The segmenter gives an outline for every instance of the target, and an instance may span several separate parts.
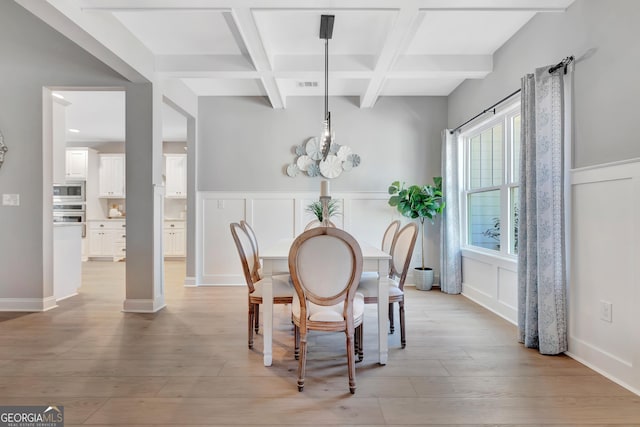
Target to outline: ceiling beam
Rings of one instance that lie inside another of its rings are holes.
[[[251,9],[246,8],[234,8],[232,12],[236,27],[243,41],[250,58],[260,76],[260,79],[271,104],[274,109],[280,109],[285,108],[285,99],[281,92],[273,73],[273,66],[268,55],[254,19]]]
[[[560,12],[565,10],[574,0],[432,0],[395,0],[391,2],[387,0],[342,0],[338,2],[332,0],[184,0],[79,0],[82,9],[88,10],[92,9],[97,10],[116,11],[153,10],[207,10],[240,8],[259,9],[263,8],[292,9],[338,10],[343,9],[393,9],[415,7],[421,10],[466,10],[509,11]]]
[[[154,81],[154,58],[152,53],[117,20],[109,15],[90,13],[85,13],[73,2],[48,1],[42,0],[16,0],[16,2],[56,30],[123,76],[133,82]]]
[[[415,34],[423,18],[423,14],[420,13],[419,9],[414,7],[410,8],[403,8],[399,11],[393,26],[387,37],[380,53],[375,67],[373,76],[360,100],[360,108],[369,108],[373,107],[384,84],[386,74],[391,70],[399,55],[406,50],[406,47]]]

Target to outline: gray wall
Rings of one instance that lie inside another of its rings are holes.
[[[43,298],[43,201],[51,192],[51,187],[43,189],[42,99],[42,86],[122,86],[125,82],[120,76],[12,1],[1,1],[0,6],[0,109],[0,130],[9,149],[3,166],[0,170],[0,193],[20,193],[20,207],[0,207],[0,221],[2,228],[0,243],[0,271],[5,272],[0,279],[0,298]]]
[[[50,266],[46,263],[44,254],[52,251],[49,231],[43,229],[43,224],[50,222],[51,185],[51,167],[44,164],[51,161],[51,150],[43,149],[43,109],[42,96],[43,87],[119,87],[127,90],[127,98],[136,97],[135,88],[139,85],[130,83],[118,74],[12,1],[0,1],[0,116],[0,129],[9,148],[4,166],[0,170],[0,193],[19,193],[21,203],[19,207],[0,206],[0,222],[2,226],[0,245],[0,271],[6,272],[0,279],[0,298],[39,298],[51,296],[46,284]],[[150,240],[146,234],[142,239],[146,242]]]
[[[574,55],[578,60],[575,66],[575,121],[574,166],[579,167],[633,158],[640,157],[640,144],[637,139],[640,132],[640,122],[637,118],[640,107],[640,85],[637,80],[640,67],[640,50],[637,45],[640,38],[640,2],[636,0],[576,0],[565,13],[552,13],[538,14],[494,55],[494,71],[483,80],[467,80],[450,95],[448,120],[450,128],[458,125],[521,86],[519,78],[539,67],[556,63],[566,56]],[[583,55],[592,48],[589,55]]]
[[[199,99],[198,191],[319,191],[320,179],[300,175],[292,179],[285,175],[285,166],[295,160],[293,148],[320,133],[323,113],[323,99],[319,97],[288,98],[285,110],[273,110],[262,97],[209,97]],[[386,191],[390,183],[399,179],[412,183],[431,183],[433,176],[440,174],[440,132],[446,126],[447,102],[445,97],[384,97],[371,109],[360,109],[356,98],[332,97],[329,104],[337,143],[350,146],[363,159],[360,166],[331,181],[331,191]]]

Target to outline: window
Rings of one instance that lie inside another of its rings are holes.
[[[464,146],[464,169],[465,174],[462,201],[465,229],[463,245],[513,255],[517,254],[519,211],[518,207],[519,187],[520,141],[520,106],[519,102],[498,113],[488,121],[462,134]]]

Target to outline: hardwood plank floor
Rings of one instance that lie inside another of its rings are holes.
[[[515,327],[463,297],[407,289],[407,349],[399,349],[399,327],[390,339],[389,364],[380,367],[374,360],[377,327],[375,305],[365,307],[365,360],[357,365],[357,392],[350,396],[348,389],[344,335],[314,332],[311,336],[305,390],[300,394],[296,388],[297,362],[293,357],[293,331],[286,307],[275,307],[273,367],[262,366],[262,336],[257,334],[253,351],[246,347],[246,287],[183,288],[185,263],[170,260],[166,264],[166,308],[157,314],[123,313],[125,263],[91,262],[83,264],[83,286],[78,296],[60,302],[58,308],[44,313],[0,313],[0,405],[64,404],[67,427],[83,425],[101,426],[310,425],[542,426],[640,426],[640,398],[566,356],[546,357],[517,343]]]

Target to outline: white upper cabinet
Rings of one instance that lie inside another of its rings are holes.
[[[187,198],[187,154],[165,154],[165,197],[170,198]]]
[[[108,198],[123,198],[126,196],[125,189],[125,154],[99,154],[99,197]]]
[[[88,172],[88,149],[76,148],[68,148],[66,151],[65,174],[65,179],[68,181],[72,181],[76,180],[80,181],[87,180]]]

